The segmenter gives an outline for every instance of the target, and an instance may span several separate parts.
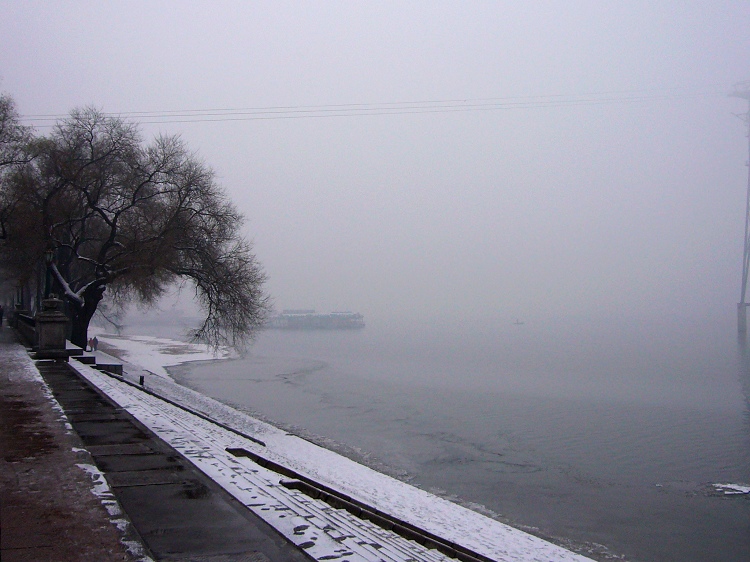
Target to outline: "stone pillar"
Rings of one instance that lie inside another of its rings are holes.
[[[38,350],[36,355],[37,359],[68,359],[66,347],[68,319],[62,311],[64,302],[53,295],[49,298],[42,301],[42,311],[38,313],[35,318],[38,344]]]

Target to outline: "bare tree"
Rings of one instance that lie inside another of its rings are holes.
[[[24,149],[25,145],[31,137],[31,129],[20,124],[20,117],[17,112],[13,99],[9,96],[5,94],[0,94],[0,174],[10,166],[25,161],[26,153]]]
[[[6,239],[8,219],[15,206],[15,201],[7,188],[7,183],[12,175],[17,171],[18,167],[29,161],[30,155],[28,149],[32,134],[31,128],[22,125],[14,101],[9,95],[0,94],[0,239]],[[23,247],[17,252],[8,255],[8,260],[0,260],[0,281],[4,291],[8,289],[11,284],[27,283],[34,267],[29,267],[27,248]]]
[[[54,291],[64,298],[72,323],[71,342],[85,346],[89,323],[107,290],[114,303],[136,300],[150,305],[172,284],[184,278],[193,281],[197,299],[207,315],[193,336],[214,345],[240,345],[264,322],[269,306],[262,287],[266,277],[249,244],[239,233],[243,219],[215,181],[213,171],[188,150],[177,136],[161,136],[145,146],[137,126],[90,108],[71,112],[71,116],[57,125],[50,137],[37,139],[30,145],[33,159],[12,175],[2,188],[4,199],[15,202],[5,221],[6,237],[2,261],[10,263],[15,252],[29,253],[36,264],[46,256]]]

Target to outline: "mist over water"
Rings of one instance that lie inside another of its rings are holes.
[[[750,483],[750,370],[743,346],[738,343],[733,315],[700,320],[661,320],[620,322],[560,320],[542,325],[501,322],[479,324],[369,325],[362,331],[268,331],[261,334],[250,355],[240,360],[183,366],[174,370],[181,382],[343,451],[420,486],[481,509],[488,509],[504,520],[557,540],[590,546],[601,559],[624,553],[628,560],[745,560],[750,548],[750,502],[747,497],[720,497],[711,483]]]
[[[265,288],[278,308],[352,309],[364,314],[369,326],[358,332],[265,332],[244,359],[174,369],[186,383],[428,488],[483,506],[510,521],[579,544],[597,542],[635,561],[750,560],[750,497],[719,497],[709,485],[723,481],[750,483],[750,354],[737,342],[734,309],[740,287],[747,174],[746,100],[728,96],[748,75],[750,3],[733,0],[594,2],[246,2],[214,0],[210,3],[77,2],[78,10],[63,2],[5,2],[0,23],[0,90],[13,96],[25,123],[48,135],[56,118],[87,104],[141,123],[145,137],[177,134],[214,169],[229,198],[249,221],[242,227],[269,277]],[[194,310],[175,308],[131,322],[130,333],[174,336],[192,324]]]

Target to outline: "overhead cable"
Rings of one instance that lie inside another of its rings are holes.
[[[428,100],[378,103],[360,103],[254,107],[192,109],[148,111],[105,112],[105,114],[145,124],[215,122],[322,118],[439,113],[443,113],[553,108],[613,104],[641,104],[657,101],[720,96],[726,95],[726,91],[715,88],[700,90],[692,90],[684,88],[673,88],[665,90],[623,91],[589,93],[574,95],[547,95],[462,99]],[[38,115],[22,115],[22,121],[42,127],[51,125],[68,116],[60,114],[42,114]]]

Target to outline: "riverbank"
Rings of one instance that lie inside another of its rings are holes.
[[[250,417],[160,376],[151,375],[146,378],[146,386],[163,395],[168,395],[198,411],[262,442],[245,444],[253,454],[258,455],[371,508],[426,531],[493,560],[588,560],[584,557],[550,543],[377,472],[271,425]],[[129,349],[130,339],[100,336],[100,342],[121,347],[119,353],[129,357],[135,357]],[[153,344],[167,350],[171,349],[167,341],[155,338]],[[174,356],[167,353],[164,364],[178,363]],[[196,352],[189,357],[196,360],[200,355]],[[144,419],[146,426],[154,420]]]
[[[747,525],[750,495],[726,495],[718,484],[733,484],[737,490],[748,484],[747,384],[750,380],[732,323],[704,322],[675,327],[667,323],[600,325],[568,323],[560,326],[488,327],[473,332],[464,327],[416,331],[410,334],[398,328],[369,326],[365,331],[332,333],[267,331],[258,335],[250,356],[227,361],[192,362],[169,370],[184,385],[332,449],[418,487],[598,560],[745,561],[750,547]]]

